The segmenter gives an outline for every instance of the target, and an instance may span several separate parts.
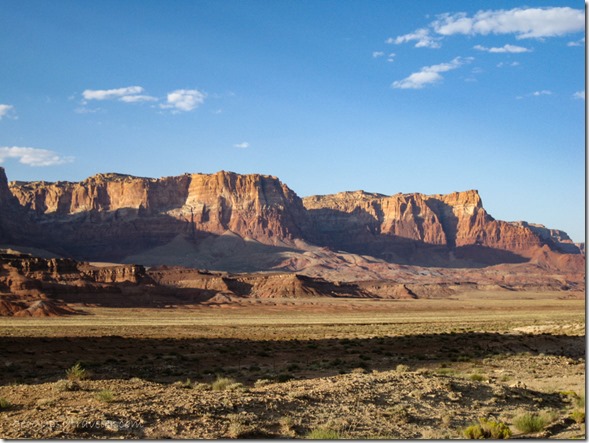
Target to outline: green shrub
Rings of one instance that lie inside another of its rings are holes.
[[[313,430],[309,432],[306,436],[307,439],[320,440],[328,440],[333,439],[337,440],[342,438],[340,434],[336,431],[325,427],[321,427]]]
[[[66,370],[66,375],[68,380],[75,381],[83,380],[87,378],[88,378],[88,374],[86,370],[82,367],[82,366],[79,362],[70,368]]]
[[[571,413],[571,417],[577,424],[581,424],[585,422],[585,412],[586,411],[578,409],[580,410],[576,410]]]
[[[12,405],[10,401],[3,397],[0,397],[0,410],[5,410],[9,409]]]
[[[514,418],[513,423],[516,428],[521,431],[525,433],[532,433],[541,431],[548,424],[545,416],[539,414],[533,413],[524,413]]]
[[[512,433],[508,426],[504,423],[480,418],[477,424],[474,424],[464,429],[463,432],[464,437],[468,439],[508,439],[512,434]]]
[[[114,396],[113,392],[107,389],[105,389],[96,393],[96,399],[97,399],[103,402],[108,403],[112,402],[114,400]]]
[[[478,373],[474,373],[469,376],[469,378],[470,380],[475,381],[482,381],[486,380],[486,377],[483,375]]]

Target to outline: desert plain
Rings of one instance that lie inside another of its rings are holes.
[[[424,439],[464,438],[466,429],[482,420],[501,423],[510,428],[511,438],[584,438],[585,334],[585,294],[559,291],[494,291],[463,292],[446,298],[390,300],[309,298],[285,299],[248,299],[156,308],[110,308],[69,305],[87,315],[51,317],[0,317],[1,350],[0,397],[10,405],[1,411],[0,434],[3,438],[138,438],[142,439],[261,438]],[[541,425],[538,429],[522,428],[526,418]]]

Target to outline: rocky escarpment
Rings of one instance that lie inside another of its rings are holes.
[[[220,235],[229,231],[237,234],[243,238],[253,238],[265,244],[274,245],[290,244],[296,238],[301,238],[305,212],[299,197],[275,177],[259,175],[240,175],[224,171],[214,174],[186,174],[181,176],[152,179],[113,174],[99,174],[78,183],[62,182],[51,183],[39,182],[28,183],[14,182],[10,183],[10,191],[28,212],[32,220],[42,227],[44,233],[34,239],[35,245],[82,259],[121,261],[128,255],[166,244],[179,235],[196,242],[209,234]]]
[[[391,196],[356,191],[324,196],[313,196],[302,199],[309,214],[315,242],[336,248],[362,254],[368,254],[398,262],[409,259],[413,264],[427,262],[440,265],[445,261],[467,259],[490,263],[522,261],[522,257],[530,257],[533,251],[545,244],[556,249],[563,241],[549,232],[539,232],[532,226],[497,221],[487,213],[476,190],[443,195],[399,194]],[[579,253],[568,242],[566,252]]]
[[[548,260],[584,269],[584,256],[563,232],[524,222],[512,223],[495,220],[484,209],[478,192],[474,190],[443,195],[399,194],[389,196],[358,191],[301,199],[275,177],[255,174],[243,175],[222,171],[215,174],[192,174],[156,179],[114,174],[99,174],[80,182],[12,182],[7,186],[4,171],[0,169],[0,241],[44,249],[79,260],[184,265],[232,271],[284,270],[305,271],[299,265],[309,261],[308,253],[317,246],[329,248],[321,253],[330,269],[336,268],[341,261],[338,250],[376,258],[391,263],[417,265],[463,267]],[[552,253],[575,256],[563,260]]]

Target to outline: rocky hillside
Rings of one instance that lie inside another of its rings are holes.
[[[82,260],[139,263],[150,265],[167,264],[195,266],[229,271],[289,270],[302,271],[309,252],[323,246],[324,266],[333,268],[340,258],[336,250],[375,258],[388,263],[434,266],[466,267],[548,260],[554,268],[554,253],[576,256],[565,260],[568,266],[584,268],[584,257],[564,232],[525,222],[511,223],[495,220],[484,209],[478,192],[473,190],[445,195],[399,194],[389,196],[358,191],[300,199],[293,191],[275,177],[255,174],[243,175],[222,171],[215,174],[192,174],[156,179],[114,174],[99,174],[80,182],[6,182],[5,172],[0,167],[0,242],[44,249],[49,252]]]

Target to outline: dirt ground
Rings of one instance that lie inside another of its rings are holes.
[[[481,418],[503,422],[511,429],[512,437],[585,438],[585,425],[579,414],[584,410],[585,372],[585,301],[576,297],[563,297],[563,293],[506,293],[481,292],[440,300],[245,300],[240,303],[146,309],[109,309],[77,305],[88,315],[54,318],[0,318],[0,401],[0,438],[334,438],[375,439],[462,438],[464,429]],[[541,430],[521,431],[516,424],[525,413],[543,417]],[[66,371],[77,363],[86,371],[68,381]]]

